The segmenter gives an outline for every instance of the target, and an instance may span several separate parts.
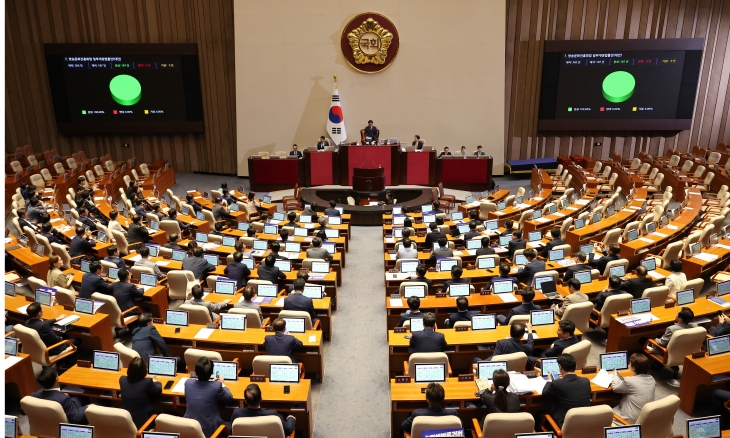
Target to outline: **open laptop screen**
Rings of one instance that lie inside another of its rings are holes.
[[[721,415],[713,416],[690,419],[687,420],[687,438],[719,438],[722,436],[721,427]]]
[[[507,361],[479,361],[478,364],[478,375],[477,373],[479,379],[492,379],[493,375],[496,370],[507,370]]]
[[[608,427],[604,428],[604,432],[605,438],[641,438],[641,425],[629,425],[627,426]]]
[[[445,382],[446,378],[446,367],[444,363],[432,363],[428,364],[415,364],[415,383],[438,382]]]
[[[709,356],[713,356],[718,354],[722,354],[730,352],[730,335],[725,335],[707,339],[707,349]]]
[[[625,350],[621,352],[617,352],[607,353],[600,354],[600,360],[601,368],[607,371],[618,370],[623,370],[628,369],[628,354]]]
[[[472,330],[490,330],[496,328],[496,314],[487,314],[485,315],[472,315],[471,326]]]

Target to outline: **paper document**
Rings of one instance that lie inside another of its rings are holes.
[[[508,391],[517,394],[527,394],[533,392],[533,385],[530,381],[524,374],[514,373],[510,373],[510,384],[508,387]]]
[[[654,271],[648,271],[648,273],[647,274],[654,279],[663,279],[667,277],[658,272]]]
[[[384,239],[386,243],[395,243],[395,238],[389,237],[388,237]]]
[[[529,247],[534,248],[538,248],[544,245],[542,243],[538,241],[539,242],[529,242],[528,245]]]
[[[718,259],[718,255],[707,253],[701,252],[701,253],[693,255],[693,258],[695,258],[708,262],[712,262]]]
[[[390,258],[390,260],[396,260],[397,258],[397,254],[391,254],[393,253],[389,254]]]
[[[102,196],[100,197],[94,197],[94,201],[100,201],[104,200],[104,197]]]
[[[535,201],[541,201],[545,198],[534,196],[536,197],[531,198]]]
[[[562,259],[556,262],[558,265],[565,267],[576,265],[576,262],[572,259]]]
[[[28,305],[24,305],[26,306],[22,306],[16,309],[19,313],[26,314],[27,314],[26,312]]]
[[[508,293],[504,293],[502,294],[494,294],[498,297],[504,302],[516,302],[518,301],[516,297],[512,294]]]
[[[514,207],[518,209],[522,209],[530,207],[530,204],[522,203],[518,204],[515,204]]]
[[[500,211],[495,211],[491,212],[493,213],[500,216],[504,214],[504,212]]]
[[[6,356],[5,360],[4,361],[4,369],[7,370],[15,364],[21,361],[22,359],[21,357],[15,356]]]
[[[650,234],[663,238],[667,237],[667,235],[659,232],[654,232]]]
[[[166,266],[171,262],[164,260],[160,260],[155,263],[159,266]]]
[[[559,217],[564,217],[565,215],[565,214],[560,212],[556,212],[552,214]]]
[[[593,383],[603,388],[607,388],[611,385],[612,377],[605,369],[601,369],[595,377],[590,381]]]
[[[471,256],[475,256],[476,255],[476,251],[478,250],[474,249],[469,249],[465,251],[467,252],[467,254]]]
[[[581,205],[586,205],[590,203],[590,201],[585,199],[580,199],[575,202],[575,203]]]
[[[79,320],[81,318],[77,315],[71,315],[69,316],[56,322],[55,325],[62,326],[66,326],[71,324]]]
[[[309,223],[305,224],[304,223],[304,228],[309,229],[313,229],[315,226],[315,224]]]
[[[722,244],[717,244],[714,246],[728,250],[730,250],[730,246]]]
[[[641,237],[640,239],[639,237],[639,240],[649,243],[654,243],[654,240],[644,237]]]
[[[529,379],[530,383],[532,386],[534,391],[538,393],[538,394],[542,394],[544,387],[545,386],[547,382],[544,378],[540,377],[536,378]]]
[[[540,223],[544,223],[550,221],[550,219],[545,217],[541,217],[533,220]]]
[[[285,297],[282,297],[278,299],[274,304],[275,307],[282,307],[283,309],[284,305]]]
[[[128,259],[135,262],[141,260],[141,256],[142,255],[138,254],[134,256]]]
[[[533,339],[539,339],[539,337],[537,333],[532,333]],[[522,338],[523,340],[527,340],[528,338],[528,333],[525,333]]]
[[[214,329],[204,328],[203,328],[198,331],[194,337],[196,339],[206,339],[210,337],[210,336],[214,331]]]
[[[315,343],[316,341],[316,335],[310,335],[308,339],[308,342],[311,343]]]
[[[575,211],[579,209],[576,207],[569,207],[571,206],[567,207],[567,210],[570,210]]]
[[[180,379],[180,381],[172,388],[171,392],[175,393],[184,394],[185,390],[185,382],[186,382],[188,378],[184,377]]]
[[[400,298],[390,298],[389,300],[391,308],[392,307],[399,307],[403,306],[403,300]]]
[[[673,225],[669,224],[668,226],[667,224],[667,228],[671,229],[672,230],[677,230],[678,228],[678,226]]]

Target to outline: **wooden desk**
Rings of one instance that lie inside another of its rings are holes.
[[[7,394],[10,394],[20,399],[38,390],[38,388],[32,366],[31,358],[28,354],[18,353],[19,361],[8,367],[6,362],[5,375],[5,390]],[[5,355],[5,361],[11,356]]]
[[[730,362],[727,354],[721,354],[716,356],[693,359],[691,355],[685,357],[681,382],[678,395],[680,399],[680,408],[687,414],[692,415],[697,396],[706,397],[709,393],[710,387],[714,385],[725,384],[730,380]]]
[[[500,227],[504,226],[506,220],[510,219],[514,221],[518,221],[523,212],[529,209],[542,209],[548,202],[551,198],[553,194],[552,190],[546,189],[543,187],[542,191],[535,190],[535,197],[528,200],[523,200],[524,207],[510,206],[503,210],[489,212],[488,217],[489,220],[498,219]]]
[[[490,281],[492,277],[499,276],[499,269],[496,267],[492,269],[476,269],[470,270],[464,269],[461,278],[470,278],[475,290],[479,290]],[[386,296],[390,296],[390,294],[397,293],[400,284],[404,281],[411,281],[408,279],[392,278],[394,274],[385,273]],[[443,282],[452,278],[450,272],[426,272],[426,278],[432,280],[434,288],[443,284]]]
[[[485,359],[493,355],[493,347],[497,341],[509,337],[510,326],[497,326],[495,330],[465,331],[458,332],[453,329],[438,329],[438,332],[443,333],[450,350],[445,353],[449,356],[449,362],[454,375],[466,373],[470,373],[473,359],[477,357]],[[389,355],[389,376],[392,378],[403,373],[403,363],[408,361],[410,340],[405,338],[411,333],[395,333],[390,329],[388,333]],[[535,348],[548,348],[557,338],[557,330],[558,326],[557,322],[552,325],[532,327],[539,337],[534,339]],[[576,328],[575,335],[579,337],[583,334]],[[481,350],[477,347],[487,347]]]
[[[22,247],[8,251],[17,269],[24,272],[26,275],[30,274],[45,281],[47,276],[50,264],[50,260],[48,257],[36,255],[31,249]]]
[[[510,190],[506,189],[500,189],[491,195],[487,198],[482,198],[475,201],[471,203],[462,203],[457,206],[458,210],[464,214],[465,219],[468,218],[469,210],[475,209],[479,209],[482,202],[486,202],[497,203],[503,200],[510,194]],[[410,217],[411,213],[408,214]],[[416,213],[419,215],[421,213]]]
[[[584,212],[589,210],[592,202],[597,193],[595,190],[589,190],[584,197],[581,198],[574,204],[569,205],[565,210],[559,210],[555,213],[544,216],[541,219],[524,221],[524,231],[523,236],[532,231],[539,230],[544,234],[555,227],[560,227],[565,219],[569,217],[575,219]]]
[[[611,315],[611,317],[606,348],[606,352],[620,351],[624,350],[633,351],[639,351],[643,346],[638,343],[639,337],[652,338],[657,337],[663,334],[667,327],[675,323],[677,315],[681,307],[676,307],[671,308],[657,307],[652,307],[651,313],[660,320],[655,320],[648,324],[635,327],[628,327],[616,320],[617,315]],[[723,311],[724,308],[704,298],[700,298],[694,303],[682,307],[687,307],[692,309],[696,318],[701,317],[708,317],[713,318],[719,311]]]
[[[296,417],[296,430],[311,438],[313,431],[313,414],[311,396],[311,381],[307,379],[302,379],[299,384],[289,384],[290,394],[283,394],[283,383],[258,382],[262,395],[261,408],[274,409],[286,415],[292,415]],[[126,367],[117,372],[87,368],[81,368],[75,365],[59,376],[59,383],[62,390],[70,395],[79,395],[89,397],[93,399],[107,399],[116,407],[121,407],[121,389],[119,383],[120,377],[127,375]],[[178,374],[173,378],[162,376],[156,376],[163,388],[162,394],[157,401],[158,408],[156,412],[165,412],[173,409],[179,414],[184,414],[186,406],[186,401],[183,393],[175,393],[171,391],[179,381],[190,376],[183,374]],[[251,383],[248,377],[239,377],[238,381],[226,381],[225,386],[230,390],[237,407],[245,407],[243,396],[245,388]],[[86,391],[77,394],[66,389],[67,385],[81,387]],[[163,389],[170,379],[175,383],[169,390]],[[231,408],[226,408],[228,412],[225,418],[230,418]]]
[[[92,315],[84,314],[66,310],[60,304],[48,307],[43,305],[43,316],[46,320],[53,319],[62,314],[69,316],[73,314],[77,315],[81,318],[72,324],[66,333],[71,337],[79,337],[83,340],[81,348],[88,350],[98,350],[113,351],[113,339],[110,319],[107,314],[99,313]],[[23,296],[17,295],[14,297],[5,296],[5,307],[8,312],[8,318],[15,323],[24,323],[29,319],[26,313],[20,313],[17,309],[32,303]]]
[[[702,253],[713,254],[719,256],[715,261],[708,262],[695,257],[685,257],[682,259],[683,263],[683,271],[686,275],[688,279],[699,278],[703,278],[708,279],[713,271],[717,270],[726,265],[730,259],[730,249],[719,247],[721,246],[714,246],[710,248],[702,248]],[[719,240],[717,243],[730,247],[730,239],[725,238]]]
[[[163,338],[167,341],[168,347],[172,355],[184,357],[184,351],[188,348],[195,348],[220,352],[224,360],[239,359],[244,373],[250,374],[252,370],[252,361],[255,356],[266,353],[263,347],[265,336],[274,336],[274,332],[267,332],[263,329],[248,328],[245,332],[236,332],[217,329],[206,339],[195,339],[196,333],[207,327],[203,325],[192,324],[187,327],[179,327],[181,332],[175,333],[176,326],[161,324],[154,324]],[[292,334],[303,343],[303,349],[294,353],[295,358],[304,364],[306,372],[314,375],[323,382],[324,372],[324,363],[322,339],[323,333],[319,331],[308,331],[303,334]],[[314,336],[314,341],[310,343],[310,336]]]

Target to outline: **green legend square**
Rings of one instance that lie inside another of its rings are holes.
[[[568,107],[568,111],[571,112],[572,112],[572,107]]]
[[[86,114],[86,110],[82,110],[82,114]]]

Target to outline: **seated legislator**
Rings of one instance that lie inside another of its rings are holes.
[[[187,270],[192,272],[196,280],[202,280],[205,274],[214,270],[215,270],[215,266],[208,262],[203,256],[203,247],[195,247],[192,251],[192,257],[190,254],[184,258],[182,264],[182,270]]]
[[[52,326],[57,320],[61,320],[69,316],[64,314],[60,315],[55,319],[43,320],[43,309],[41,303],[35,302],[28,305],[26,312],[29,318],[24,325],[29,328],[35,330],[46,347],[50,347],[61,342],[64,338],[60,336],[53,330]],[[61,345],[50,350],[49,355],[57,355],[62,353],[69,345]],[[77,338],[69,338],[68,340],[78,347],[82,344],[81,339]]]
[[[180,236],[176,233],[172,233],[168,238],[168,242],[163,245],[164,248],[168,248],[168,249],[180,251],[185,251],[185,248],[181,247],[178,243],[180,239]],[[171,212],[173,211],[175,210],[171,210]]]
[[[274,335],[266,335],[264,339],[264,347],[268,355],[277,355],[290,357],[295,364],[297,361],[294,357],[293,353],[303,348],[303,344],[300,340],[286,332],[286,322],[283,318],[278,318],[273,321]]]
[[[231,424],[238,418],[246,418],[266,416],[275,416],[280,419],[285,436],[289,436],[295,429],[296,422],[296,418],[291,415],[285,416],[274,410],[266,409],[262,409],[260,405],[262,398],[260,387],[257,384],[253,383],[248,385],[244,391],[245,408],[235,408],[231,417]]]
[[[270,255],[272,255],[275,259],[276,260],[288,260],[288,258],[279,254],[279,252],[281,248],[281,244],[278,242],[272,242],[270,245]],[[286,230],[282,230],[281,233],[283,233],[282,236],[282,242],[285,242],[284,238],[288,238],[288,233],[287,235]]]
[[[437,261],[439,257],[440,258],[448,258],[453,257],[453,250],[449,247],[447,237],[442,237],[437,241],[438,248],[435,244],[430,257],[430,260],[432,263]]]
[[[296,278],[293,283],[293,290],[284,300],[283,310],[302,311],[309,313],[314,325],[315,320],[315,312],[312,298],[305,296],[303,292],[305,285],[305,280],[301,278]]]
[[[708,327],[708,332],[711,336],[716,337],[725,335],[730,333],[730,318],[722,312],[718,317],[719,322],[717,325]]]
[[[243,300],[236,303],[233,307],[236,308],[244,308],[257,310],[259,314],[261,321],[263,321],[263,317],[261,309],[259,304],[252,301],[255,294],[254,288],[250,286],[245,286],[242,294]]]
[[[587,255],[584,252],[580,251],[574,255],[576,256],[577,262],[575,265],[568,267],[564,275],[564,281],[566,281],[573,278],[576,272],[585,271],[589,271],[593,268],[588,264],[586,264]]]
[[[279,268],[274,265],[276,260],[272,254],[269,254],[264,260],[264,264],[259,264],[257,271],[258,273],[259,279],[271,281],[271,284],[278,285],[279,280],[285,280],[286,276]]]
[[[214,201],[214,205],[212,211],[215,221],[224,221],[230,217],[230,210],[226,207],[222,205],[222,199],[219,197],[215,197]]]
[[[58,237],[60,233],[55,230],[50,222],[47,222],[42,225],[40,234],[45,237],[51,243],[56,243],[60,245],[65,245],[65,242]]]
[[[210,437],[221,424],[225,424],[227,428],[231,430],[231,423],[222,420],[219,410],[219,404],[227,405],[233,402],[232,392],[224,385],[223,376],[217,376],[211,380],[213,372],[213,362],[207,357],[203,356],[197,362],[195,368],[196,378],[190,378],[186,380],[184,386],[186,402],[186,411],[184,417],[193,419],[198,421],[205,436]]]
[[[106,282],[100,275],[102,270],[100,262],[95,261],[90,263],[88,272],[83,275],[79,295],[80,298],[91,299],[92,293],[97,292],[108,295],[112,295],[113,291],[111,285]]]
[[[463,274],[463,269],[457,265],[454,265],[451,269],[451,279],[444,282],[442,289],[443,292],[446,292],[452,284],[470,284],[470,279],[466,278],[461,278]]]
[[[450,315],[445,321],[446,327],[454,327],[455,323],[461,321],[471,321],[474,314],[479,314],[479,311],[469,311],[468,308],[469,305],[468,298],[464,296],[460,296],[456,298],[457,312]]]
[[[69,288],[73,281],[74,275],[72,274],[64,274],[61,268],[63,265],[63,260],[59,257],[55,255],[51,255],[49,258],[49,262],[50,268],[47,277],[47,285],[52,288],[56,287]]]
[[[214,303],[203,300],[203,289],[200,284],[195,284],[191,289],[192,299],[186,300],[183,304],[197,305],[205,307],[209,310],[211,321],[215,321],[219,316],[216,312],[223,310],[227,308],[228,303],[230,303],[231,299],[226,299],[219,303]]]
[[[87,209],[83,207],[78,207],[77,211],[79,215],[79,222],[84,225],[88,227],[91,232],[97,231],[97,227],[96,224],[89,215],[89,213]]]
[[[134,202],[134,212],[141,217],[143,221],[147,220],[146,210],[144,202],[145,201],[141,198],[137,198]]]
[[[430,231],[427,235],[425,241],[426,248],[433,249],[435,244],[436,244],[442,239],[447,239],[446,234],[442,233],[438,227],[437,223],[429,223],[429,229]]]
[[[646,289],[654,287],[654,281],[647,276],[648,272],[647,268],[641,265],[640,265],[634,270],[638,278],[633,278],[623,281],[620,286],[621,290],[629,293],[636,299],[641,298]]]
[[[507,315],[497,315],[497,320],[500,325],[507,325],[513,316],[520,315],[530,315],[530,312],[534,310],[541,310],[541,306],[534,304],[533,301],[535,297],[535,293],[532,287],[527,287],[521,292],[522,302],[519,306],[511,308]]]
[[[416,269],[416,276],[409,281],[416,282],[421,282],[427,284],[428,290],[433,286],[432,280],[426,278],[427,268],[424,264],[419,264]]]
[[[95,240],[91,238],[91,231],[84,228],[79,225],[76,229],[76,234],[71,241],[69,249],[69,256],[74,257],[84,255],[91,259],[95,258],[94,248],[96,244]]]
[[[578,407],[585,407],[590,406],[591,394],[590,380],[584,377],[580,377],[575,374],[576,364],[575,358],[569,354],[563,354],[558,357],[558,362],[560,374],[558,379],[554,379],[553,375],[549,375],[548,380],[543,389],[542,397],[548,400],[553,400],[553,406],[549,413],[558,426],[562,427],[567,413],[571,408]]]
[[[202,211],[202,207],[198,204],[194,202],[194,195],[192,194],[186,194],[186,203],[191,206],[193,207],[193,212],[188,212],[188,215],[194,217],[198,212]]]
[[[424,313],[420,311],[420,299],[415,296],[411,296],[407,299],[407,303],[409,307],[409,310],[402,314],[400,319],[396,327],[402,327],[406,321],[412,318],[423,318]]]
[[[510,377],[508,372],[501,369],[493,371],[492,384],[490,389],[482,393],[480,397],[482,403],[487,409],[487,415],[491,413],[515,413],[520,411],[520,400],[518,394],[506,391],[510,384]],[[479,422],[483,424],[483,419]]]
[[[111,284],[112,294],[113,295],[121,312],[124,312],[135,306],[134,299],[143,299],[145,291],[143,288],[138,288],[134,285],[128,282],[128,280],[131,272],[126,269],[122,269],[118,271],[118,281]],[[134,315],[140,312],[134,311]]]
[[[313,238],[311,243],[311,247],[306,250],[306,257],[308,258],[323,259],[329,261],[331,261],[333,258],[327,249],[322,248],[322,240],[318,237]]]
[[[479,146],[478,144],[477,149],[474,153],[475,156],[482,156],[486,155],[484,151],[483,153],[483,148],[480,144]]]
[[[422,150],[424,145],[424,142],[421,140],[420,135],[415,135],[413,141],[411,145],[416,147],[416,150]]]
[[[400,246],[396,255],[396,259],[417,259],[418,253],[416,247],[410,239],[406,238],[402,242]]]
[[[16,210],[19,225],[24,234],[25,233],[24,228],[27,227],[35,231],[37,229],[35,225],[34,225],[28,221],[27,216],[26,209],[22,208]]]
[[[514,229],[514,224],[513,220],[509,219],[507,221],[506,219],[504,226],[505,230],[500,233],[499,232],[499,236],[508,236],[512,235],[515,230]],[[475,218],[472,220],[478,220],[478,213],[475,208],[475,210],[470,211],[470,216],[473,211]]]
[[[410,416],[402,423],[402,430],[410,433],[412,428],[413,422],[416,417],[423,416],[458,416],[456,409],[444,409],[444,404],[445,394],[443,386],[438,383],[433,382],[428,384],[425,391],[428,408],[424,409],[418,409],[412,412]]]
[[[112,231],[116,231],[125,236],[127,236],[127,232],[122,226],[117,219],[119,216],[119,212],[116,210],[112,210],[109,214],[110,220],[107,227],[108,231],[108,235],[112,243],[116,243],[115,242]],[[116,208],[116,204],[114,204],[113,208]]]
[[[575,278],[569,278],[566,282],[570,294],[564,297],[560,295],[555,299],[559,302],[552,305],[555,312],[555,317],[562,317],[569,305],[589,301],[589,297],[580,291],[581,287],[581,283]]]
[[[320,136],[319,140],[316,145],[317,146],[317,150],[324,150],[326,146],[329,146],[329,142],[326,140],[325,136]]]
[[[549,241],[542,250],[541,255],[544,258],[548,258],[550,252],[554,247],[565,244],[565,241],[561,237],[561,232],[559,227],[555,227],[551,229],[550,233],[552,240]]]
[[[660,338],[655,339],[656,342],[664,347],[667,346],[674,332],[679,330],[697,327],[698,325],[692,322],[694,319],[694,313],[689,307],[682,307],[678,313],[674,324],[666,328],[664,335]]]
[[[329,200],[329,208],[326,208],[324,212],[326,216],[335,216],[339,217],[340,216],[340,212],[336,207],[336,202],[333,200]]]
[[[315,202],[311,203],[309,207],[305,207],[300,216],[310,216],[311,218],[311,222],[314,223],[317,221],[318,213],[317,215],[317,210],[318,206]]]
[[[490,238],[488,237],[483,237],[481,240],[481,248],[477,249],[475,254],[478,258],[478,256],[487,255],[492,255],[496,254],[495,249],[492,248],[490,244]]]
[[[558,322],[557,338],[546,351],[535,350],[535,355],[528,358],[530,364],[534,364],[538,358],[553,357],[557,357],[561,355],[564,349],[573,345],[581,341],[575,336],[575,326],[573,322],[568,320]]]
[[[523,283],[527,285],[531,284],[535,274],[546,270],[546,262],[537,258],[537,254],[535,250],[530,248],[523,251],[528,263],[518,269],[517,278]]]
[[[236,280],[236,290],[240,289],[246,286],[249,277],[251,273],[247,265],[242,263],[243,255],[240,251],[233,252],[233,262],[228,263],[224,270],[224,275],[228,278]]]
[[[143,267],[152,269],[157,279],[165,278],[165,274],[162,273],[157,264],[149,260],[150,251],[149,247],[145,246],[139,249],[140,260],[135,261],[134,266]]]
[[[514,230],[512,233],[513,238],[508,243],[508,258],[513,261],[514,257],[515,250],[523,249],[523,250],[527,248],[527,242],[522,238],[523,234],[521,230]]]
[[[482,236],[480,232],[476,230],[478,223],[477,221],[470,221],[468,225],[469,227],[469,231],[464,234],[463,239],[464,240],[470,240],[477,237]]]
[[[52,366],[48,367],[44,367],[37,378],[37,383],[43,390],[31,393],[32,397],[49,401],[54,401],[60,404],[64,412],[69,423],[83,425],[88,424],[86,413],[87,407],[81,397],[76,396],[72,397],[61,391],[58,382],[58,373],[55,367]]]
[[[160,356],[169,357],[170,355],[166,342],[161,336],[153,324],[153,316],[149,313],[144,313],[138,320],[137,327],[133,329],[132,336],[132,349],[136,351],[147,364],[150,356]],[[184,369],[184,361],[182,365]]]
[[[511,270],[511,266],[506,263],[500,263],[499,268],[499,276],[491,278],[489,282],[483,286],[482,291],[493,290],[493,283],[499,281],[514,281],[514,278],[509,276]]]
[[[377,144],[379,139],[379,132],[378,128],[374,125],[372,120],[368,120],[368,125],[364,129],[364,133],[365,143],[370,144]]]
[[[292,146],[292,150],[290,151],[288,155],[291,156],[295,156],[299,159],[301,159],[303,156],[301,151],[298,151],[298,146],[297,144],[293,144]]]
[[[155,376],[147,377],[147,363],[140,357],[134,357],[128,365],[126,376],[121,376],[119,380],[120,389],[120,393],[122,400],[122,408],[129,412],[137,429],[143,426],[146,421],[156,412],[151,401],[162,394],[162,386]]]
[[[620,260],[620,246],[616,243],[609,245],[608,252],[607,252],[600,247],[599,244],[595,244],[602,250],[603,256],[598,259],[594,259],[590,264],[595,267],[599,271],[600,275],[603,275],[607,264],[611,261]]]
[[[492,357],[494,356],[514,353],[523,352],[528,356],[532,354],[534,346],[534,340],[532,330],[532,326],[529,322],[525,324],[518,322],[510,325],[510,337],[505,339],[497,340]],[[527,334],[527,342],[523,344],[522,340],[526,332]],[[474,367],[476,367],[476,362],[483,360],[478,357],[474,359]]]
[[[109,262],[115,264],[117,268],[121,269],[125,268],[126,265],[124,260],[118,256],[118,250],[116,246],[111,246],[107,248],[107,255],[104,259],[104,261]]]
[[[665,282],[665,286],[669,287],[669,295],[676,298],[676,293],[679,291],[684,290],[687,282],[686,274],[682,272],[683,268],[683,264],[681,259],[674,259],[670,261],[669,270],[671,271],[670,275],[666,277]]]
[[[442,352],[447,349],[447,345],[444,334],[435,332],[436,318],[433,312],[426,312],[423,318],[424,329],[421,331],[412,332],[410,342],[409,353],[415,353]]]
[[[135,214],[132,219],[133,223],[129,224],[127,235],[128,244],[144,242],[149,240],[149,233],[147,229],[143,226],[140,223],[142,219],[141,215]]]
[[[442,158],[444,156],[450,156],[452,155],[448,147],[444,147],[443,151],[439,154],[438,158]]]
[[[290,211],[287,215],[288,222],[283,224],[282,227],[289,227],[298,228],[300,227],[296,220],[297,215],[295,211]]]
[[[619,377],[617,370],[612,372],[612,390],[616,393],[624,394],[618,406],[614,407],[613,411],[629,423],[635,423],[639,416],[644,405],[655,400],[655,380],[650,374],[650,361],[646,355],[639,353],[633,353],[629,359],[629,368],[633,375]]]
[[[594,308],[599,311],[601,310],[607,298],[611,296],[626,293],[620,290],[621,283],[621,279],[617,276],[614,275],[609,278],[608,286],[601,292],[597,296],[594,304]]]

